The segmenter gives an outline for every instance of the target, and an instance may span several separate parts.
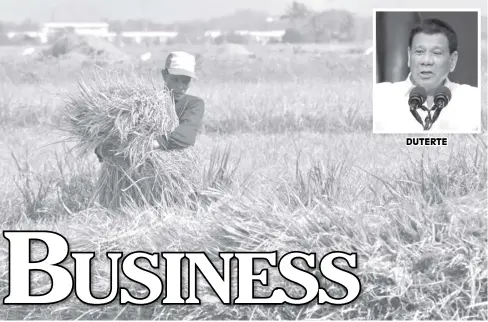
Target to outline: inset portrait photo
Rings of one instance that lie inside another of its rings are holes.
[[[373,124],[373,133],[479,133],[481,129],[481,112],[480,45],[481,41],[480,12],[476,9],[465,10],[439,11],[422,9],[418,11],[395,9],[376,9],[374,13],[374,39]]]

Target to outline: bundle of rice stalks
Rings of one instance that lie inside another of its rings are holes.
[[[82,154],[91,153],[102,144],[113,143],[116,147],[114,157],[104,158],[99,179],[98,191],[100,204],[107,207],[116,208],[129,204],[169,206],[175,204],[187,203],[198,184],[198,153],[192,148],[175,151],[153,150],[152,143],[159,136],[167,136],[179,123],[175,110],[174,103],[167,88],[153,81],[149,82],[133,75],[129,76],[114,72],[98,73],[88,82],[81,81],[77,83],[77,89],[74,93],[68,94],[64,110],[65,122],[64,130],[68,133],[70,139],[74,139],[76,143],[75,148]]]
[[[155,151],[147,155],[148,161],[136,167],[121,164],[103,163],[100,172],[98,186],[99,204],[111,208],[117,208],[130,205],[135,205],[140,207],[153,206],[160,206],[167,207],[175,205],[181,205],[190,206],[195,202],[196,192],[200,185],[197,169],[199,165],[196,152],[191,147],[185,151]]]

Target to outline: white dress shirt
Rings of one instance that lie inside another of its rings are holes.
[[[408,105],[409,93],[416,86],[410,81],[410,74],[405,81],[392,83],[388,82],[379,83],[374,85],[373,94],[373,133],[380,133],[479,133],[481,128],[481,93],[477,87],[452,82],[446,78],[445,86],[451,91],[451,99],[446,107],[443,108],[437,120],[428,131],[424,131],[422,126],[413,116]],[[423,122],[429,113],[420,109],[416,109]],[[425,102],[423,105],[430,108]],[[432,110],[431,115],[435,113]]]

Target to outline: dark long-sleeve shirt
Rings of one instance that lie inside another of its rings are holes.
[[[167,138],[163,136],[156,138],[162,150],[171,150],[187,148],[195,143],[198,132],[202,125],[202,122],[205,110],[205,106],[204,102],[201,98],[186,94],[176,102],[175,109],[179,120],[179,124],[174,131],[169,134]]]

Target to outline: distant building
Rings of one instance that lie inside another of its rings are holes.
[[[209,30],[204,32],[204,37],[211,38],[215,39],[216,38],[222,35],[222,31],[218,30]]]
[[[78,22],[50,22],[48,23],[44,23],[42,27],[41,32],[46,40],[46,41],[67,30],[70,30],[76,34],[81,35],[90,35],[100,37],[107,37],[109,27],[109,23],[100,23]]]
[[[159,31],[125,31],[120,34],[123,39],[132,42],[139,44],[143,42],[162,43],[166,42],[170,39],[175,38],[178,34],[177,32]]]
[[[145,42],[158,43],[167,41],[169,39],[177,36],[177,32],[157,31],[127,31],[119,33],[109,32],[109,23],[91,23],[53,22],[43,24],[42,34],[43,32],[48,38],[58,32],[66,30],[70,30],[79,35],[90,35],[106,39],[111,42],[119,39],[129,43],[134,42],[138,44]]]
[[[113,42],[117,40],[120,36],[115,32],[108,32],[105,34],[100,36],[100,37],[105,39],[111,42]]]
[[[8,32],[6,36],[10,39],[18,38],[19,37],[36,39],[40,42],[42,43],[46,43],[47,42],[47,38],[45,34],[39,31],[17,31],[13,32]]]
[[[56,32],[61,31],[68,29],[72,29],[78,34],[82,34],[102,35],[107,34],[109,29],[109,23],[100,23],[78,22],[51,22],[49,23],[44,23],[42,30],[45,34],[49,35]]]
[[[150,44],[166,43],[170,40],[178,37],[178,32],[168,31],[129,31],[115,32],[109,31],[109,24],[101,22],[96,23],[84,22],[49,22],[43,24],[40,30],[36,31],[16,32],[11,32],[7,33],[8,38],[12,39],[20,37],[27,37],[37,39],[42,43],[47,43],[50,39],[54,38],[60,33],[70,31],[81,36],[89,35],[103,38],[111,42],[124,43],[128,44],[133,43],[139,44],[143,43]],[[265,44],[271,42],[281,42],[286,30],[257,31],[241,30],[230,33],[243,36],[253,41]],[[204,38],[216,39],[230,34],[220,30],[208,30],[204,32]]]
[[[235,33],[242,36],[247,36],[260,43],[265,44],[271,42],[269,41],[274,41],[281,42],[283,37],[285,34],[285,30],[260,31],[239,30],[235,32]]]

